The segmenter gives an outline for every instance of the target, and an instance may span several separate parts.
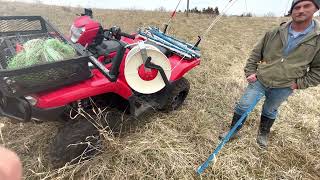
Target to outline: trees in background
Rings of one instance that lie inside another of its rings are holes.
[[[189,10],[190,13],[201,14],[217,15],[221,14],[220,13],[218,7],[213,8],[211,7],[204,8],[201,10],[200,11],[197,7],[193,7],[195,8]],[[187,10],[184,11],[187,12]]]

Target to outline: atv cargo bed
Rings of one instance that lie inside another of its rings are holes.
[[[89,58],[81,46],[78,46],[71,43],[58,31],[50,23],[40,16],[0,16],[0,90],[4,95],[17,97],[55,89],[67,85],[82,81],[91,77],[91,73],[88,64]],[[27,41],[34,39],[40,39],[54,38],[70,45],[76,50],[76,56],[72,58],[54,62],[46,62],[39,64],[16,69],[6,69],[9,61],[17,54],[17,46],[21,45]]]

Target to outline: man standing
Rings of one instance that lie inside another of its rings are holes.
[[[240,118],[248,109],[253,102],[258,98],[260,99],[265,96],[261,117],[260,125],[257,138],[257,143],[262,147],[267,148],[268,135],[271,127],[276,119],[279,107],[292,93],[296,89],[305,89],[309,87],[316,86],[320,83],[320,23],[313,19],[313,15],[319,8],[320,2],[317,0],[293,0],[291,8],[289,12],[292,18],[292,21],[282,25],[265,34],[262,40],[254,48],[248,60],[244,70],[249,84],[239,102],[236,106],[231,125],[231,129]],[[218,137],[225,138],[227,131]],[[237,131],[241,128],[242,125],[236,129]],[[234,137],[237,133],[235,131]]]

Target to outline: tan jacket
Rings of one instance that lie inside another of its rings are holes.
[[[320,83],[320,23],[316,20],[315,26],[315,30],[308,34],[288,56],[284,58],[283,51],[287,43],[288,33],[290,22],[276,28],[271,31],[267,32],[261,41],[257,43],[250,56],[245,67],[245,72],[246,76],[256,73],[259,81],[267,87],[277,88],[290,87],[295,82],[297,83],[299,89],[304,89],[309,87],[316,86]]]

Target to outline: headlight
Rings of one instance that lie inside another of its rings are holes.
[[[81,35],[85,30],[85,27],[78,28],[73,25],[72,25],[70,30],[71,36],[71,40],[73,43],[77,43],[77,42],[79,39]]]

